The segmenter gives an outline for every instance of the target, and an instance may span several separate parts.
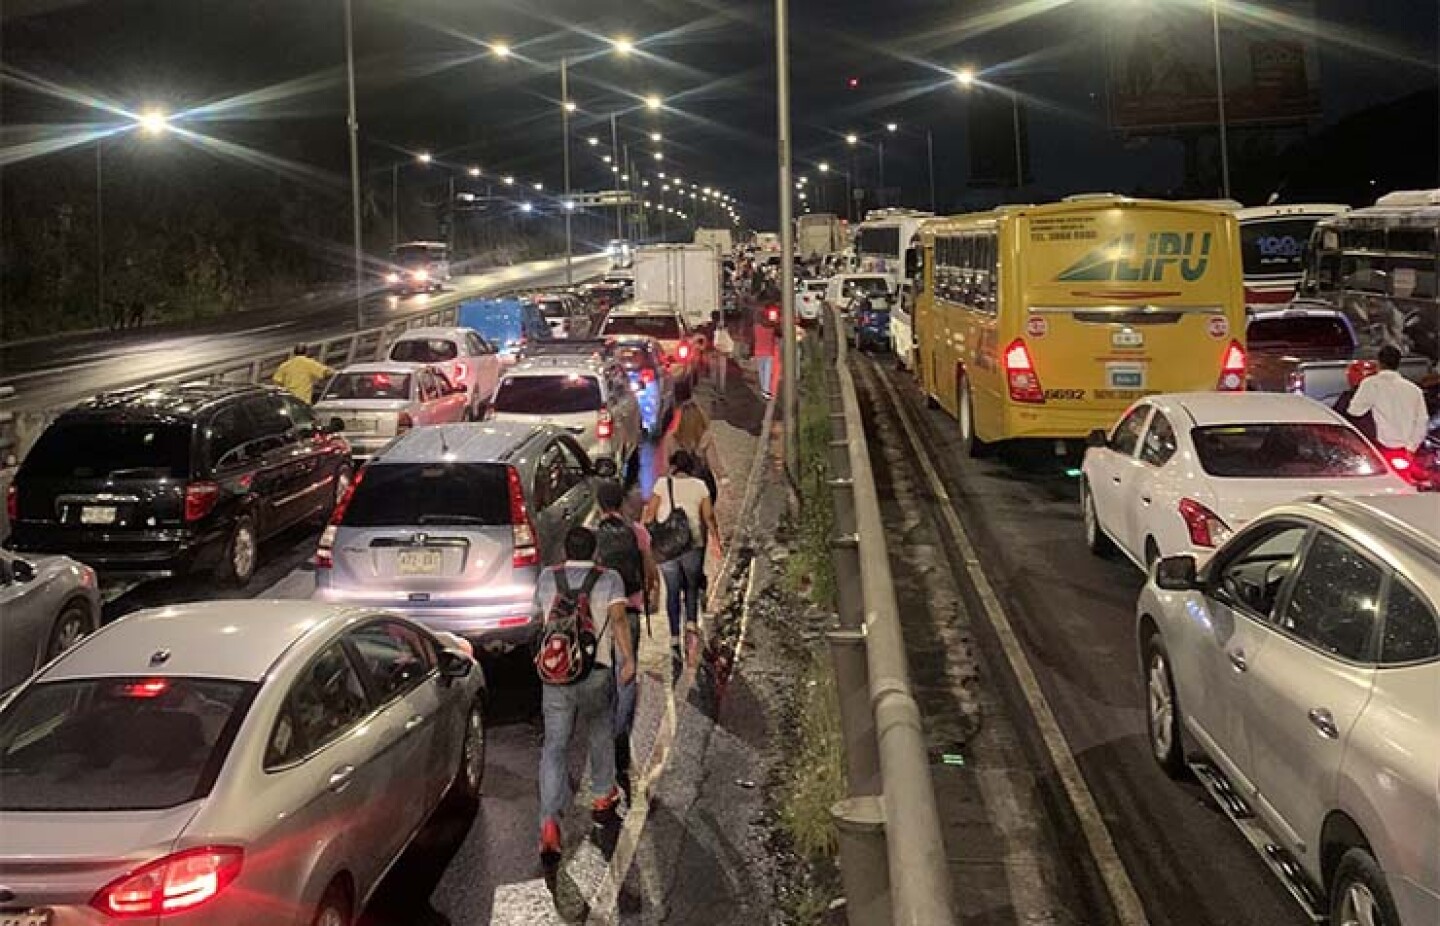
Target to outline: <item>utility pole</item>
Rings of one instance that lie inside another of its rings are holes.
[[[619,168],[621,153],[618,138],[617,116],[613,111],[610,116],[610,122],[612,138],[612,167],[617,168],[611,172],[615,180],[613,187],[616,193],[615,222],[616,238],[623,241],[625,238],[622,227],[623,208],[619,202]]]
[[[96,213],[96,284],[97,318],[99,324],[104,325],[110,320],[105,315],[104,298],[104,279],[105,273],[104,260],[103,211],[103,177],[102,164],[104,135],[96,139],[95,176]]]
[[[358,142],[358,122],[356,101],[352,5],[352,0],[344,0],[348,101],[347,119],[349,138],[349,153],[351,178],[352,222],[355,299],[355,321],[357,330],[363,329],[364,272]]]
[[[776,0],[776,41],[780,227],[781,243],[781,322],[783,330],[781,369],[782,377],[781,394],[784,435],[784,457],[787,474],[793,483],[799,479],[797,435],[798,410],[794,300],[794,226],[792,218],[792,207],[794,194],[792,177],[788,37],[788,0]]]
[[[930,203],[930,212],[937,213],[933,141],[933,131],[928,128],[926,132],[927,148],[927,157],[929,173]]]
[[[1222,176],[1222,196],[1228,200],[1231,196],[1230,168],[1228,150],[1228,132],[1225,95],[1225,86],[1223,69],[1218,0],[1211,0],[1212,26],[1214,52],[1220,151]]]
[[[1017,194],[1024,185],[1023,162],[1023,155],[1020,124],[1019,93],[1011,90],[1012,110],[1012,121],[1015,151],[1016,185]]]
[[[564,217],[565,251],[565,281],[567,286],[573,285],[573,262],[572,215],[573,211],[570,158],[570,131],[569,127],[570,101],[568,91],[568,57],[562,57],[560,71],[561,81],[562,135],[562,147],[564,200],[561,205]]]

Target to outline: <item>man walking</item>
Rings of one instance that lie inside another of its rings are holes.
[[[757,315],[753,330],[753,342],[752,353],[757,362],[758,385],[763,399],[769,400],[772,396],[774,375],[774,363],[777,346],[776,328],[779,320],[771,316],[778,316],[778,312],[772,312],[773,306],[768,305]]]
[[[1423,390],[1399,374],[1402,353],[1395,345],[1386,344],[1377,354],[1379,372],[1363,380],[1357,387],[1348,407],[1348,416],[1357,417],[1370,413],[1374,418],[1375,440],[1383,451],[1413,453],[1425,439],[1428,427],[1428,415]]]
[[[638,656],[641,614],[649,612],[649,602],[658,595],[660,573],[651,552],[649,532],[623,512],[627,492],[620,482],[611,480],[599,485],[597,495],[600,514],[594,528],[597,544],[596,563],[615,572],[621,577],[626,599],[624,628],[628,629],[631,653]],[[614,730],[616,779],[628,802],[631,796],[631,758],[630,739],[638,700],[638,682],[633,676],[628,683],[621,680],[616,666],[616,703]]]
[[[577,722],[587,725],[593,818],[598,824],[612,821],[621,795],[615,781],[614,724],[615,686],[632,684],[636,672],[630,634],[614,630],[624,627],[626,602],[622,580],[615,571],[595,565],[596,537],[588,528],[572,526],[564,540],[566,563],[543,570],[537,584],[533,608],[540,628],[535,663],[542,682],[542,709],[544,737],[540,763],[540,856],[545,865],[557,864],[563,849],[560,819],[569,801],[568,752]]]
[[[289,391],[306,404],[313,404],[315,387],[320,382],[335,374],[335,370],[309,356],[308,345],[300,344],[294,348],[292,356],[285,361],[278,367],[273,376],[273,381]]]

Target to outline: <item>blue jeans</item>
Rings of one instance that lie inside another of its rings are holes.
[[[771,393],[773,357],[768,355],[757,357],[757,372],[759,388],[762,394],[767,394]]]
[[[628,685],[619,685],[619,667],[618,659],[613,670],[617,694],[614,721],[614,735],[616,739],[628,737],[632,729],[637,705],[639,671]],[[631,653],[636,656],[638,665],[638,654],[640,639],[640,613],[627,610],[627,620],[630,626]]]
[[[672,560],[660,564],[660,570],[664,579],[667,601],[667,614],[673,643],[680,643],[682,601],[683,596],[684,619],[688,623],[697,623],[700,606],[700,586],[704,576],[703,570],[705,551],[703,547],[697,547]]]
[[[610,667],[597,664],[585,680],[570,686],[542,685],[542,705],[544,736],[540,765],[540,820],[542,825],[547,818],[561,819],[571,797],[568,773],[568,752],[577,721],[587,725],[591,786],[592,793],[597,797],[607,796],[615,786],[614,727],[615,677]]]

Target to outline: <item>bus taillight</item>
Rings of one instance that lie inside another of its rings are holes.
[[[1004,355],[1004,365],[1008,384],[1010,399],[1015,402],[1034,404],[1043,404],[1044,394],[1028,348],[1023,340],[1017,339],[1006,348]]]

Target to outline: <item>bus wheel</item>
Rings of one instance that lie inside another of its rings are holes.
[[[980,458],[985,456],[989,449],[988,445],[976,436],[973,405],[973,398],[968,378],[963,372],[958,374],[957,397],[957,411],[962,447],[971,458]]]

